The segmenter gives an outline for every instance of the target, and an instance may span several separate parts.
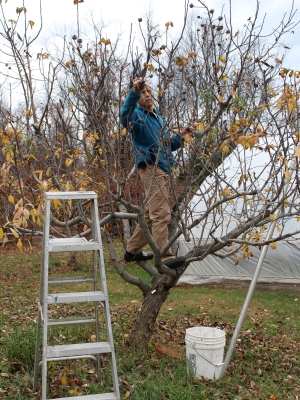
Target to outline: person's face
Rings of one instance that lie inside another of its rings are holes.
[[[153,101],[152,90],[149,85],[148,87],[147,84],[144,89],[143,89],[141,93],[142,93],[141,97],[139,101],[139,105],[150,111],[153,111]]]

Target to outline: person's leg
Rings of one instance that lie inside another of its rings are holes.
[[[127,244],[126,248],[126,252],[124,256],[126,261],[141,260],[148,260],[153,258],[153,253],[147,253],[141,252],[142,248],[148,243],[139,224],[138,223],[133,233],[133,234]],[[148,204],[145,209],[144,216],[149,229],[151,229],[151,223],[149,215],[149,209]],[[145,184],[142,178],[144,189],[148,191],[148,187],[145,187]],[[149,176],[150,174],[149,170],[148,172]],[[140,175],[140,169],[139,172]]]
[[[159,168],[155,169],[154,167],[147,167],[152,173],[144,177],[145,189],[151,186],[148,198],[149,216],[151,223],[151,230],[153,238],[159,248],[161,249],[165,247],[168,241],[168,225],[171,220],[171,212],[169,202],[169,198],[170,176],[166,172]],[[175,257],[170,248],[161,256],[162,262]],[[153,177],[154,170],[156,175]]]
[[[154,169],[154,166],[149,166],[144,170],[138,170],[145,189],[145,193],[147,197],[147,203],[145,211],[145,218],[148,226],[151,230],[153,238],[159,248],[161,249],[165,247],[168,241],[168,225],[171,219],[171,212],[169,202],[169,194],[170,176],[164,171],[159,168]],[[129,242],[128,241],[126,252],[133,255],[137,255],[137,259],[146,259],[149,253],[144,256],[140,253],[142,248],[147,242],[143,234],[141,227],[138,224]],[[184,264],[185,260],[184,257],[179,257],[175,258],[170,247],[161,258],[163,263],[171,268],[177,268]],[[128,260],[131,255],[127,255]],[[153,177],[154,172],[155,176]]]

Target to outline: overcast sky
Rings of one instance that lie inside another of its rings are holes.
[[[108,27],[103,30],[107,37],[112,39],[116,32],[123,31],[123,39],[128,38],[130,25],[133,24],[133,31],[138,32],[138,18],[144,15],[147,10],[151,7],[158,22],[163,25],[168,21],[173,21],[175,30],[182,25],[184,9],[184,0],[85,0],[79,5],[80,21],[82,28],[91,15],[96,23],[102,19]],[[73,0],[42,0],[43,28],[43,39],[50,37],[56,31],[64,32],[64,26],[70,33],[72,25],[76,34],[77,6],[73,5]],[[260,21],[266,14],[265,31],[270,31],[278,26],[285,12],[289,12],[292,4],[291,0],[262,0],[260,6]],[[253,18],[256,6],[256,0],[232,0],[233,23],[237,29],[241,28],[250,16]],[[283,40],[286,45],[292,49],[287,61],[288,66],[294,69],[300,69],[300,26],[295,27],[294,34],[286,34]],[[32,33],[36,32],[38,25],[39,0],[24,0],[27,8],[27,17],[35,22]],[[2,0],[2,6],[8,18],[17,19],[16,7],[22,7],[22,0],[7,0],[7,4]],[[223,5],[227,11],[229,0],[206,0],[206,6],[215,9],[215,16],[220,15]],[[193,12],[200,16],[204,15],[203,10],[195,7],[188,12]],[[300,0],[295,0],[294,5],[295,10],[300,7]],[[195,0],[189,0],[195,6],[199,6],[199,2]],[[300,20],[300,12],[296,12],[295,21]],[[42,46],[42,39],[40,41]]]

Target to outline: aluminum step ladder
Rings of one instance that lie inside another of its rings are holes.
[[[96,192],[45,192],[45,213],[41,272],[36,343],[33,390],[36,391],[38,382],[39,367],[42,366],[42,400],[47,400],[47,362],[78,359],[92,359],[95,363],[98,382],[101,380],[100,367],[100,355],[104,353],[109,354],[112,380],[114,392],[71,397],[76,399],[93,400],[120,400],[120,396],[112,330],[108,298],[105,269],[98,213],[97,196]],[[92,226],[92,239],[88,241],[84,237],[56,238],[50,238],[51,203],[53,201],[79,201],[90,202]],[[49,252],[73,252],[77,251],[93,251],[93,275],[84,276],[54,277],[49,278]],[[94,324],[96,336],[96,342],[48,346],[48,327],[79,325],[82,324]],[[71,303],[82,303],[85,302],[93,302],[95,313],[92,317],[49,318],[48,306],[53,305]],[[70,285],[87,284],[88,282],[93,286],[93,290],[88,292],[49,293],[49,285]],[[99,306],[103,311],[107,341],[101,342],[99,328]],[[42,361],[39,360],[41,333],[42,335]],[[101,290],[97,287],[101,284]]]

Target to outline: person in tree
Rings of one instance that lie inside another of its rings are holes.
[[[134,83],[132,88],[127,97],[121,110],[121,124],[130,131],[136,164],[148,200],[145,209],[145,219],[155,242],[161,251],[168,243],[168,225],[171,220],[171,211],[168,199],[171,169],[174,164],[174,158],[172,152],[180,148],[184,141],[190,139],[190,135],[195,129],[191,126],[187,126],[181,133],[171,137],[169,132],[158,110],[154,108],[154,101],[151,87],[143,78],[139,78]],[[153,253],[146,253],[141,250],[148,243],[139,224],[128,242],[124,258],[127,262],[134,261],[149,260],[153,258]],[[183,265],[185,261],[185,257],[175,257],[169,247],[161,257],[162,262],[170,268],[177,268]]]

